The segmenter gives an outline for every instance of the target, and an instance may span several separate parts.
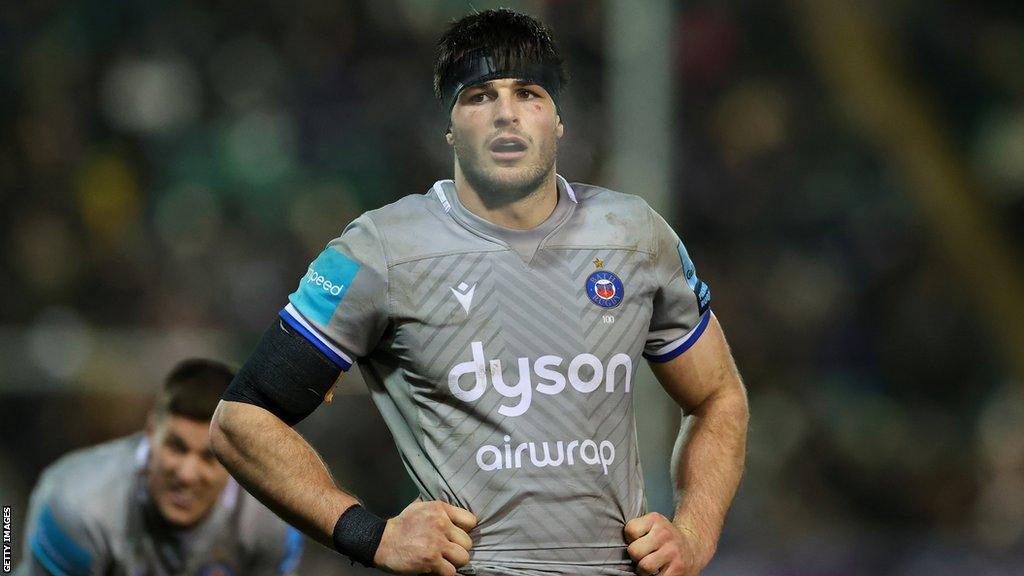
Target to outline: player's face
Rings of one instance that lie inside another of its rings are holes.
[[[543,87],[513,79],[499,79],[466,89],[459,95],[451,115],[451,130],[447,137],[448,143],[454,146],[456,164],[471,186],[481,195],[496,194],[506,196],[519,196],[537,189],[550,177],[555,165],[557,142],[564,130],[552,99]]]
[[[228,473],[211,451],[209,437],[209,423],[171,414],[152,418],[147,429],[151,453],[147,472],[147,485],[150,496],[164,520],[176,527],[189,527],[205,517],[215,504],[229,478]]]

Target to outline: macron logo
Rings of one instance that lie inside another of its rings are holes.
[[[457,288],[453,287],[451,289],[453,294],[462,306],[467,314],[468,316],[469,313],[476,285],[476,284],[470,286],[464,282],[461,282]]]

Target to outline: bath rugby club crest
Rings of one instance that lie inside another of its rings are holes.
[[[586,291],[591,301],[599,306],[606,308],[614,308],[620,304],[624,295],[624,290],[622,282],[614,273],[605,270],[601,270],[603,263],[600,259],[595,259],[595,265],[598,269],[587,278],[586,285]]]

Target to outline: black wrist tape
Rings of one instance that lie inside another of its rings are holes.
[[[386,525],[386,521],[357,504],[347,509],[339,518],[334,528],[333,535],[333,541],[335,549],[342,554],[368,567],[374,567],[373,559],[382,538]]]

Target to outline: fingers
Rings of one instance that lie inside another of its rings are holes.
[[[700,561],[695,551],[695,541],[661,514],[652,513],[628,522],[624,528],[624,535],[629,542],[627,550],[630,557],[636,564],[637,573],[641,576],[650,576],[656,574],[693,574],[706,564],[706,560]]]
[[[651,576],[658,573],[664,566],[668,564],[669,557],[662,551],[658,551],[645,556],[637,562],[637,571],[640,576]]]
[[[652,553],[660,547],[661,542],[649,534],[633,541],[628,545],[627,550],[630,557],[634,562],[638,562],[645,557]]]
[[[650,513],[643,516],[633,519],[626,523],[623,532],[628,545],[647,534],[653,526],[657,518],[661,514],[655,513]]]
[[[465,531],[458,527],[453,525],[447,532],[447,536],[448,540],[466,550],[470,550],[473,545],[472,539],[470,537]]]
[[[476,517],[469,511],[444,502],[440,502],[445,512],[448,516],[452,523],[467,532],[473,529],[477,523]]]
[[[468,551],[460,545],[452,543],[448,543],[442,551],[442,554],[445,559],[456,567],[462,567],[469,563],[470,559],[470,555]]]
[[[431,570],[430,574],[442,576],[457,576],[457,569],[452,564],[442,557],[434,565]]]

